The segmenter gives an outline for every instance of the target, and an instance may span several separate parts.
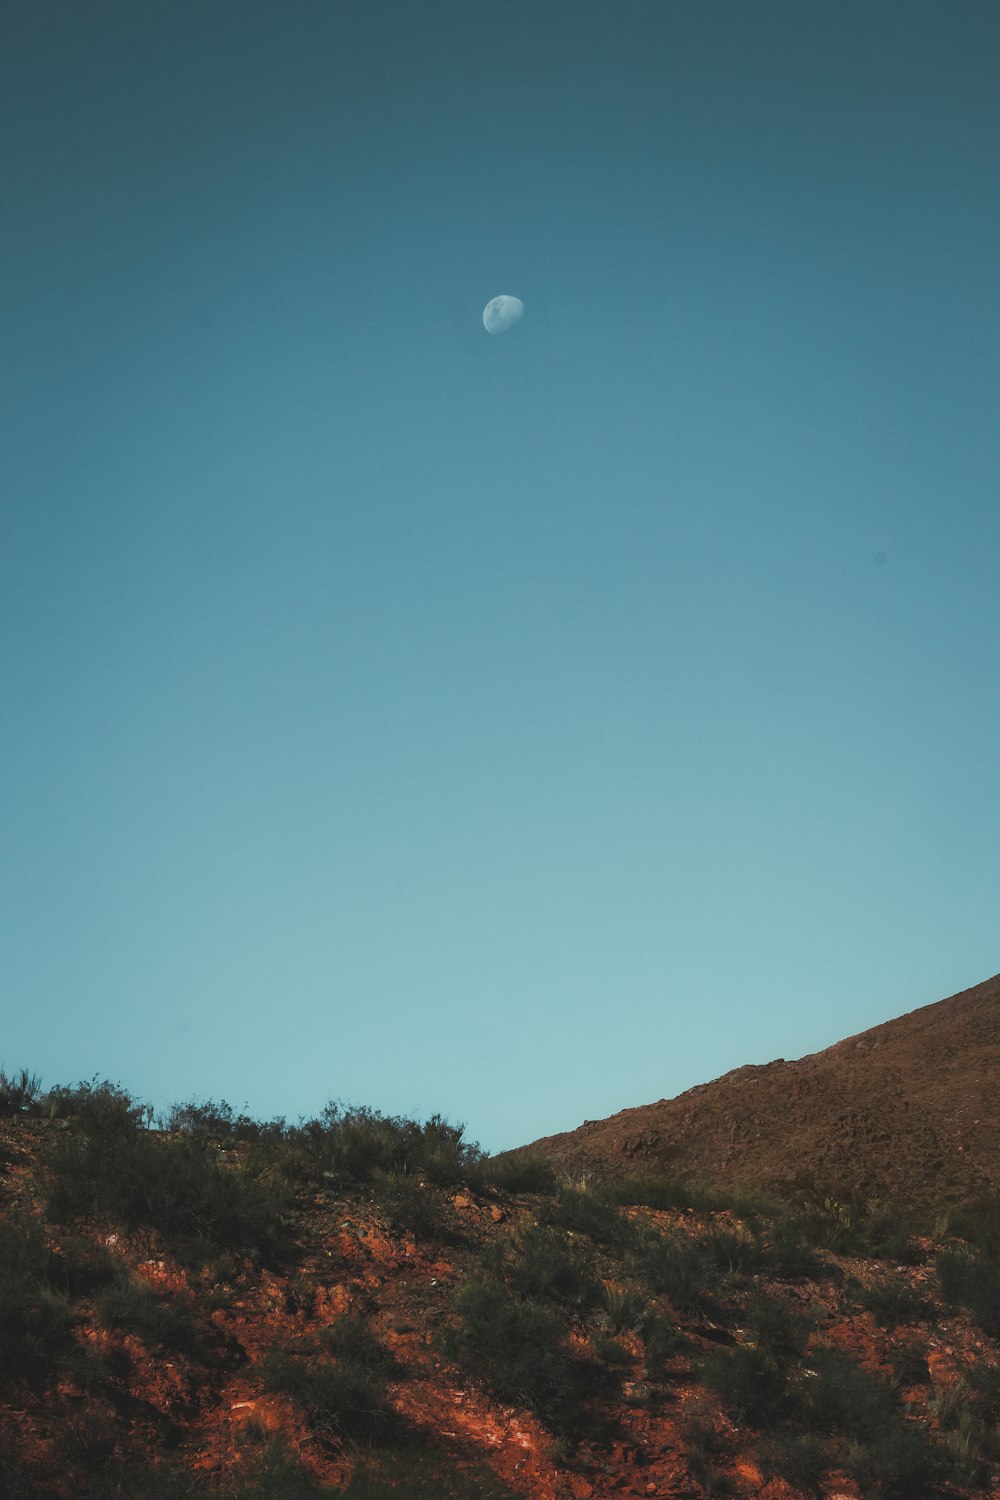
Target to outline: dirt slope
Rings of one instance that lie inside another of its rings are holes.
[[[777,1060],[762,1066],[745,1066],[671,1099],[632,1109],[538,1141],[528,1148],[562,1162],[617,1172],[665,1172],[727,1186],[744,1184],[779,1192],[800,1187],[927,1202],[948,1200],[996,1189],[1000,1175],[1000,1122],[995,1105],[1000,1091],[1000,975],[975,987],[914,1011],[796,1061]]]

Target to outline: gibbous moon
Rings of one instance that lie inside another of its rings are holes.
[[[520,319],[524,311],[524,303],[515,296],[503,294],[493,298],[486,306],[483,313],[483,323],[488,332],[493,335],[504,333]]]

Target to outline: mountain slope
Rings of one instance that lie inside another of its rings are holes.
[[[743,1184],[778,1193],[797,1188],[928,1202],[948,1200],[995,1190],[1000,1179],[1000,1123],[995,1106],[1000,1086],[1000,975],[973,988],[909,1013],[798,1060],[743,1067],[671,1099],[636,1108],[537,1141],[525,1149],[562,1163],[618,1173],[662,1172],[731,1187]]]

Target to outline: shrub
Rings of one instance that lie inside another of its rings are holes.
[[[21,1070],[19,1075],[8,1075],[0,1068],[0,1117],[13,1117],[30,1107],[38,1097],[40,1090],[40,1078],[36,1075],[29,1075],[25,1069]]]
[[[611,1386],[606,1369],[573,1357],[564,1346],[565,1329],[559,1316],[550,1308],[530,1298],[515,1297],[500,1281],[489,1278],[470,1283],[459,1292],[452,1305],[458,1320],[445,1331],[442,1342],[447,1355],[488,1386],[500,1400],[531,1407],[553,1427],[567,1433],[594,1426],[593,1400],[609,1393]]]
[[[48,1197],[49,1213],[63,1223],[82,1215],[113,1219],[131,1230],[143,1226],[157,1229],[196,1260],[208,1254],[211,1246],[225,1245],[273,1256],[285,1245],[279,1216],[284,1203],[279,1193],[243,1167],[225,1168],[209,1143],[192,1136],[171,1137],[141,1130],[130,1096],[119,1093],[96,1094],[86,1099],[84,1109],[76,1114],[76,1125],[55,1143],[47,1159],[53,1178]]]
[[[995,1253],[1000,1251],[1000,1196],[988,1194],[950,1208],[947,1214],[947,1226],[948,1232],[982,1250]]]
[[[687,1347],[688,1341],[671,1320],[655,1312],[648,1312],[642,1320],[638,1330],[643,1340],[646,1372],[648,1379],[659,1380],[665,1376],[667,1362]]]
[[[75,1320],[66,1297],[58,1291],[59,1264],[57,1258],[47,1249],[35,1224],[25,1221],[9,1219],[0,1221],[0,1386],[19,1380],[35,1385],[49,1378],[57,1364],[76,1347],[72,1332]]]
[[[506,1192],[520,1193],[552,1194],[556,1187],[556,1176],[554,1168],[544,1157],[530,1153],[512,1152],[485,1159],[481,1167],[484,1183]]]
[[[813,1434],[800,1434],[781,1427],[761,1440],[755,1453],[764,1477],[780,1477],[798,1494],[818,1496],[822,1494],[822,1476],[829,1465],[824,1444]]]
[[[408,1448],[404,1451],[363,1458],[357,1463],[344,1489],[336,1491],[345,1500],[516,1500],[515,1495],[488,1469],[477,1465],[469,1469],[458,1469],[453,1456],[418,1451]]]
[[[617,1366],[629,1365],[632,1361],[632,1354],[626,1346],[614,1339],[598,1333],[593,1339],[593,1349],[597,1359],[608,1365]]]
[[[996,1256],[973,1250],[946,1249],[937,1256],[936,1270],[943,1297],[950,1304],[965,1307],[985,1331],[995,1334],[1000,1331],[1000,1261]]]
[[[699,1368],[702,1379],[714,1390],[735,1421],[760,1428],[773,1424],[789,1407],[789,1374],[787,1365],[772,1354],[748,1345],[738,1345],[733,1348],[714,1350],[701,1361]]]
[[[677,1311],[694,1312],[728,1275],[742,1274],[756,1268],[762,1257],[761,1243],[750,1235],[714,1226],[707,1234],[697,1237],[678,1229],[664,1234],[650,1230],[640,1236],[630,1263],[635,1275],[654,1291],[666,1294]]]
[[[784,1301],[770,1295],[757,1295],[751,1302],[746,1313],[746,1325],[751,1338],[757,1346],[773,1356],[781,1357],[799,1355],[803,1352],[810,1332],[811,1323],[796,1312]]]
[[[514,1252],[505,1267],[507,1278],[516,1291],[528,1297],[575,1305],[591,1304],[597,1294],[597,1285],[594,1277],[592,1260],[582,1245],[572,1243],[563,1232],[549,1224],[536,1224],[526,1228],[514,1244]]]
[[[846,1472],[855,1479],[866,1495],[874,1494],[908,1500],[927,1494],[939,1464],[922,1431],[896,1422],[869,1436],[863,1442],[853,1441],[848,1443],[843,1465]]]
[[[106,1080],[99,1082],[96,1077],[92,1080],[72,1086],[55,1086],[45,1096],[44,1101],[50,1118],[73,1118],[81,1129],[92,1135],[108,1139],[137,1132],[142,1124],[149,1121],[152,1113],[151,1108],[143,1104],[118,1085]]]
[[[453,1238],[453,1232],[444,1219],[438,1202],[431,1190],[414,1177],[401,1171],[383,1171],[376,1169],[372,1178],[377,1205],[391,1228],[399,1232],[408,1232],[421,1240]]]
[[[163,1300],[151,1287],[139,1280],[124,1277],[100,1293],[95,1300],[95,1310],[98,1321],[106,1327],[122,1329],[139,1337],[149,1348],[185,1351],[193,1349],[197,1341],[196,1327],[189,1312],[177,1306],[176,1302]]]
[[[601,1284],[599,1295],[599,1302],[613,1328],[619,1331],[627,1331],[640,1328],[646,1315],[646,1304],[642,1295],[615,1282],[606,1282]]]
[[[387,1404],[382,1371],[342,1356],[335,1365],[317,1357],[314,1347],[278,1344],[268,1350],[258,1367],[266,1388],[291,1396],[306,1411],[314,1430],[336,1441],[388,1442],[398,1435],[401,1426],[397,1413]]]
[[[622,1248],[636,1238],[632,1224],[601,1191],[587,1186],[581,1187],[564,1186],[559,1189],[555,1202],[548,1212],[549,1222],[562,1229],[584,1234],[604,1246]]]
[[[284,1156],[290,1170],[310,1180],[323,1179],[345,1184],[373,1181],[377,1173],[404,1173],[442,1185],[458,1183],[477,1173],[483,1154],[477,1145],[463,1141],[464,1126],[452,1126],[437,1114],[422,1125],[410,1119],[386,1116],[365,1106],[346,1108],[331,1102],[320,1117],[287,1132],[288,1148]]]
[[[217,1103],[210,1101],[174,1104],[170,1109],[164,1123],[166,1129],[172,1133],[183,1132],[203,1136],[209,1139],[251,1142],[276,1142],[284,1136],[285,1124],[283,1118],[262,1123],[246,1113],[236,1114],[231,1106],[224,1100]]]
[[[374,1378],[386,1380],[399,1373],[399,1367],[393,1355],[377,1337],[364,1317],[353,1314],[344,1314],[322,1330],[318,1338],[324,1348],[339,1359],[367,1372]]]
[[[889,1329],[894,1329],[900,1322],[917,1320],[927,1316],[929,1309],[925,1299],[903,1278],[885,1274],[871,1277],[866,1282],[851,1278],[846,1285],[846,1292],[859,1306],[872,1313],[878,1323]]]
[[[824,1271],[823,1263],[817,1255],[813,1240],[814,1224],[806,1216],[793,1212],[778,1213],[771,1223],[765,1246],[764,1261],[770,1275],[796,1280],[807,1278],[814,1279]]]
[[[819,1432],[839,1431],[858,1443],[873,1441],[898,1420],[898,1405],[895,1392],[885,1380],[862,1369],[846,1353],[830,1348],[821,1348],[810,1356],[811,1377],[802,1388],[803,1410],[809,1425]]]

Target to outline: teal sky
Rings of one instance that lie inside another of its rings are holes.
[[[1000,11],[990,3],[661,0],[393,3],[388,0],[11,0],[0,13],[0,923],[0,1064],[40,1071],[46,1084],[109,1075],[158,1105],[205,1095],[294,1118],[336,1098],[393,1112],[444,1113],[493,1150],[672,1094],[742,1063],[797,1056],[981,980],[1000,968],[1000,515]],[[491,338],[481,309],[500,292],[523,299],[522,321]]]

